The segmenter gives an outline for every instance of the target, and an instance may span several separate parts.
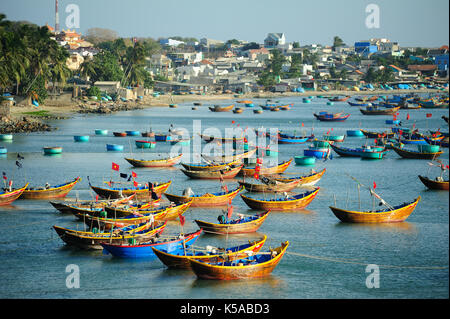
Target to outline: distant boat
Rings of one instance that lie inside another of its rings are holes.
[[[400,106],[391,108],[382,108],[367,106],[366,109],[364,109],[360,108],[360,112],[365,115],[392,115],[396,113],[400,108]]]
[[[184,154],[179,154],[179,155],[172,157],[158,159],[148,160],[141,160],[129,158],[125,158],[125,160],[135,167],[170,167],[174,165],[180,161],[183,155]]]
[[[306,208],[316,196],[320,188],[316,187],[315,189],[307,192],[295,195],[291,195],[288,197],[280,197],[271,199],[255,198],[244,195],[240,195],[244,201],[250,208],[260,210],[293,210]]]
[[[245,233],[256,232],[269,215],[270,211],[265,211],[267,212],[259,213],[254,215],[241,217],[234,219],[228,219],[220,214],[219,218],[220,222],[218,223],[213,223],[201,220],[194,220],[197,224],[205,233],[220,234],[224,235],[231,234],[240,234]]]
[[[7,154],[7,148],[2,146],[0,146],[0,154]]]
[[[108,134],[108,130],[102,129],[96,129],[95,132],[96,135],[106,135]]]
[[[394,145],[391,145],[392,149],[399,155],[404,158],[415,159],[435,159],[439,157],[439,156],[443,154],[444,153],[438,149],[440,149],[438,145],[418,145],[419,149],[418,151],[402,148],[404,147],[398,147]]]
[[[107,151],[123,151],[123,145],[113,144],[106,144],[106,147]]]
[[[44,154],[48,155],[61,154],[62,152],[62,147],[61,147],[55,146],[57,147],[46,147],[42,148],[44,149]]]
[[[214,112],[227,112],[232,110],[234,106],[234,104],[231,105],[222,107],[218,105],[216,105],[213,107],[209,107],[210,110]]]
[[[9,141],[13,139],[13,135],[11,134],[0,134],[0,141],[7,141],[7,140]]]
[[[140,134],[140,132],[138,131],[125,131],[128,137],[129,136],[139,136]]]
[[[358,137],[363,137],[364,135],[364,133],[360,130],[347,130],[346,132],[347,136]]]
[[[87,135],[82,136],[78,135],[74,136],[74,141],[77,142],[88,142],[89,140],[89,136]]]
[[[323,121],[345,121],[350,115],[351,114],[337,113],[320,112],[317,114],[315,113],[313,114],[318,120]]]
[[[244,109],[240,108],[235,108],[234,110],[233,108],[233,113],[241,113],[245,110]]]
[[[449,180],[439,180],[438,178],[434,180],[424,176],[418,175],[420,176],[418,176],[421,181],[427,188],[435,190],[449,190]]]
[[[113,135],[116,137],[123,137],[127,136],[127,133],[125,132],[113,132]]]
[[[351,96],[346,96],[344,97],[333,97],[329,98],[328,97],[329,101],[336,102],[344,102],[348,100]]]
[[[156,142],[152,141],[140,140],[136,140],[135,143],[136,147],[139,148],[155,148],[156,144]]]

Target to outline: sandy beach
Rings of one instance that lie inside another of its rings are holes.
[[[348,91],[344,90],[336,91],[308,91],[303,93],[293,92],[278,93],[268,92],[255,92],[237,95],[235,94],[197,94],[175,95],[164,94],[157,97],[145,96],[140,102],[115,102],[122,105],[126,104],[128,109],[155,107],[167,107],[171,104],[176,104],[190,102],[194,102],[207,103],[208,101],[227,100],[272,99],[282,97],[326,96],[339,96],[386,95],[420,93],[430,94],[437,93],[443,93],[442,91],[434,89],[419,89],[415,90],[383,90],[361,91]],[[98,108],[101,103],[91,101],[87,102],[83,102],[79,100],[60,101],[56,100],[47,100],[45,104],[38,107],[30,105],[19,105],[11,107],[11,118],[18,118],[29,115],[24,115],[24,113],[42,111],[47,111],[48,116],[57,117],[69,117],[77,113],[84,108]],[[103,103],[104,106],[109,107],[113,105],[112,103]]]

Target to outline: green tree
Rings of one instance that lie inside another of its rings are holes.
[[[334,52],[335,51],[337,47],[341,47],[346,45],[345,44],[342,39],[338,36],[335,36],[333,39],[333,44],[332,48]]]

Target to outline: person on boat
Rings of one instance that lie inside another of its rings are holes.
[[[286,193],[288,192],[284,192],[283,195],[284,195],[284,199],[287,200],[288,200],[290,196],[288,196],[290,195]]]
[[[194,193],[190,187],[189,187],[185,189],[182,194],[185,197],[191,197],[195,194]]]
[[[50,188],[50,184],[47,182],[46,181],[45,188],[45,189],[49,189]]]

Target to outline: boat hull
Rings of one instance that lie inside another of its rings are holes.
[[[421,181],[427,188],[435,190],[449,190],[449,181],[440,181],[432,180],[426,177],[420,175],[418,176]]]
[[[220,224],[207,222],[199,220],[194,220],[201,229],[206,233],[220,234],[224,235],[231,234],[236,234],[249,233],[256,232],[269,215],[270,211],[268,211],[261,214],[258,214],[256,219],[252,220],[248,222],[240,223],[232,223]]]
[[[39,189],[35,190],[25,189],[19,199],[43,199],[60,198],[64,198],[81,179],[78,176],[74,181],[66,183],[60,186],[46,189]]]
[[[258,210],[270,210],[274,211],[291,210],[297,210],[302,209],[308,206],[317,194],[320,188],[318,188],[313,191],[305,193],[305,196],[299,199],[287,200],[260,200],[252,198],[242,195],[241,196],[244,201],[250,208]]]

